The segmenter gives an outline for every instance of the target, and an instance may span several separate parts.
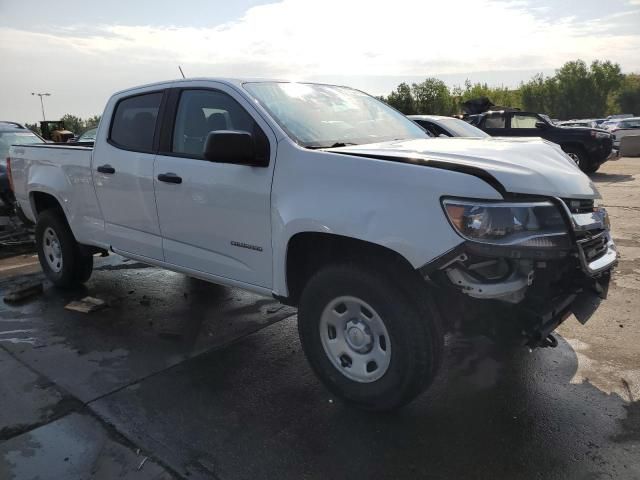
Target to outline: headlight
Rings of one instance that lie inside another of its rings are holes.
[[[594,210],[594,214],[601,223],[603,228],[607,230],[611,229],[610,217],[605,207],[601,205],[599,201],[595,201]]]
[[[484,202],[471,200],[451,199],[445,199],[442,203],[447,216],[456,231],[465,239],[486,244],[515,246],[537,248],[545,248],[564,247],[568,246],[568,239],[566,226],[559,210],[551,202],[534,202],[528,203],[506,202]]]
[[[601,139],[610,138],[613,136],[611,134],[604,132],[592,130],[591,132],[591,136],[597,139]]]

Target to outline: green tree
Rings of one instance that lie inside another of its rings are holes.
[[[409,85],[403,82],[386,98],[386,102],[390,105],[406,115],[416,114],[415,101],[412,95],[411,88]]]
[[[61,117],[61,121],[65,123],[64,124],[66,129],[77,134],[84,130],[85,122],[81,118],[71,114],[66,114]]]
[[[640,115],[640,74],[631,74],[626,75],[620,88],[614,96],[613,102],[613,108],[612,112],[616,111],[619,113],[630,113],[636,115]]]
[[[607,62],[594,61],[589,68],[583,60],[577,60],[564,64],[549,81],[547,96],[549,100],[549,111],[560,118],[579,118],[602,117],[607,113],[607,105],[609,97],[620,87],[624,78],[620,70],[620,65]],[[552,90],[555,85],[556,91]]]
[[[92,128],[97,127],[100,121],[101,117],[101,115],[95,115],[91,117],[90,117],[84,121],[84,129],[88,129]]]
[[[447,86],[443,81],[435,78],[428,78],[420,83],[414,83],[411,88],[411,92],[415,102],[417,113],[422,114],[430,114],[451,115],[453,108],[453,104],[451,95]]]
[[[25,127],[30,130],[40,135],[41,133],[41,131],[39,125],[36,123],[31,124],[29,123],[25,123]]]
[[[592,63],[590,68],[592,77],[598,94],[596,99],[597,103],[596,107],[599,114],[595,116],[604,116],[607,112],[612,98],[624,83],[625,77],[621,72],[620,66],[607,61],[602,62],[597,60]]]
[[[520,92],[522,104],[522,108],[527,111],[539,112],[543,112],[547,111],[546,84],[543,74],[537,74],[532,79],[525,83],[521,83],[520,88]]]
[[[448,115],[461,112],[463,103],[469,99],[487,97],[495,104],[500,106],[521,108],[525,110],[549,114],[550,116],[564,119],[601,117],[614,112],[639,113],[638,101],[640,86],[640,75],[623,75],[619,65],[608,61],[597,60],[588,65],[582,59],[564,63],[554,75],[546,77],[541,74],[536,75],[526,82],[521,82],[519,89],[510,89],[503,86],[491,87],[486,83],[472,83],[468,78],[462,86],[455,86],[450,90],[440,79],[428,78],[420,83],[414,83],[411,87],[403,82],[384,100],[405,114],[423,113]]]

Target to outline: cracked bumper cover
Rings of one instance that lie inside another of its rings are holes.
[[[571,227],[571,243],[568,248],[548,250],[479,244],[471,241],[464,242],[449,252],[419,269],[423,277],[449,289],[455,290],[475,306],[478,302],[511,312],[512,317],[524,317],[522,332],[528,338],[530,346],[536,346],[540,342],[572,313],[584,324],[597,309],[602,299],[606,298],[612,269],[617,263],[617,253],[615,245],[601,216],[591,213],[572,214],[566,211]],[[470,266],[491,260],[505,262],[512,266],[501,277],[493,280],[476,276]]]

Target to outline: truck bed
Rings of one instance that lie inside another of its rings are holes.
[[[34,197],[50,196],[54,198],[63,209],[73,231],[80,241],[93,239],[97,232],[103,230],[103,222],[93,184],[92,171],[92,159],[93,147],[89,145],[59,144],[41,144],[37,145],[16,145],[11,147],[9,153],[15,196],[26,216],[35,222],[37,214],[34,205]]]

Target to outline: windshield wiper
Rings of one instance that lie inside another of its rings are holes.
[[[348,146],[358,145],[357,143],[343,142],[337,142],[331,145],[313,145],[307,146],[304,148],[311,149],[317,149],[336,148]]]

